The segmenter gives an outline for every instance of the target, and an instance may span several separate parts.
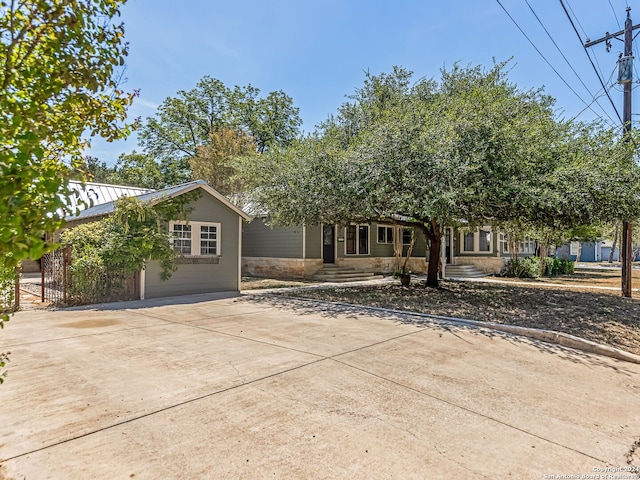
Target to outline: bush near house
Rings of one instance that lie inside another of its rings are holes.
[[[152,205],[143,203],[136,199],[124,197],[116,202],[115,212],[110,216],[102,220],[80,225],[64,232],[61,237],[63,243],[72,247],[72,260],[69,269],[70,280],[67,292],[67,304],[87,304],[129,299],[133,292],[132,285],[134,275],[143,269],[147,261],[155,260],[160,262],[162,269],[161,278],[166,281],[176,269],[172,238],[167,227],[169,221],[179,218],[186,218],[187,213],[186,204],[197,197],[198,193],[193,192]]]
[[[505,268],[503,275],[508,277],[529,278],[536,278],[542,276],[554,276],[574,273],[574,262],[563,258],[542,258],[535,256],[522,259],[513,259],[508,262]]]

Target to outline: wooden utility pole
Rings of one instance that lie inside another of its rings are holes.
[[[604,37],[594,41],[587,41],[583,47],[587,48],[606,41],[608,51],[610,47],[610,39],[624,35],[624,54],[618,59],[618,83],[622,84],[624,89],[623,104],[623,135],[627,141],[632,128],[632,92],[633,70],[633,56],[632,47],[633,37],[632,33],[634,29],[640,28],[640,24],[633,26],[630,16],[630,7],[627,7],[627,16],[625,22],[624,30],[611,34],[607,33]],[[631,298],[632,294],[632,223],[628,220],[624,220],[623,223],[621,239],[621,251],[620,258],[622,266],[622,296]]]

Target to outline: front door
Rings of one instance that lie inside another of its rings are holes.
[[[323,263],[335,263],[335,225],[323,224]]]
[[[451,241],[451,230],[452,229],[449,228],[445,229],[445,248],[446,264],[450,264],[452,263],[451,246],[452,248]]]

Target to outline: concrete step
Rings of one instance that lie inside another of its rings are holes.
[[[351,267],[343,267],[335,265],[325,265],[322,270],[319,271],[310,278],[313,280],[327,282],[341,282],[364,281],[370,280],[376,278],[383,278],[380,276],[376,276],[374,273],[357,270]]]
[[[472,265],[446,265],[445,268],[445,278],[478,278],[483,277],[488,275],[477,267]]]

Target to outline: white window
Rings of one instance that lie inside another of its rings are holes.
[[[579,242],[575,241],[571,241],[573,242],[570,242],[570,250],[569,254],[577,256],[579,248]]]
[[[221,256],[220,239],[220,224],[208,222],[186,222],[178,221],[176,222],[170,222],[170,229],[173,239],[174,250],[181,255],[190,256]]]
[[[189,255],[191,254],[191,244],[192,246],[191,232],[192,226],[190,225],[177,223],[172,225],[172,230],[174,246],[174,250],[179,253]]]
[[[365,255],[369,254],[369,225],[350,225],[345,228],[345,253],[348,255]]]
[[[500,243],[502,246],[502,252],[505,253],[509,253],[509,244],[507,235],[506,235],[502,233],[500,235]]]
[[[460,234],[460,238],[463,252],[492,253],[492,233],[490,227],[484,227],[474,231],[468,231]]]

